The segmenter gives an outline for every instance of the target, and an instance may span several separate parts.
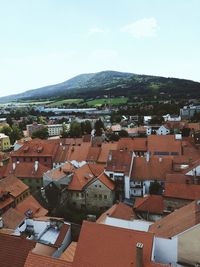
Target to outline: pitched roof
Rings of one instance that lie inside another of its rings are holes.
[[[117,203],[119,204],[115,204],[109,209],[105,212],[98,218],[97,223],[104,223],[105,220],[107,216],[115,218],[127,220],[131,220],[135,218],[136,217],[134,212],[132,208],[132,207],[129,206],[121,202]]]
[[[70,183],[68,187],[69,190],[79,190],[77,191],[83,190],[83,187],[96,177],[97,177],[103,172],[104,166],[99,164],[93,163],[91,164],[86,164],[78,169],[74,170],[74,174]]]
[[[47,215],[48,211],[47,209],[43,208],[35,198],[31,195],[30,195],[27,197],[21,202],[17,205],[15,209],[22,214],[27,216],[27,212],[29,211],[33,212],[30,214],[33,216],[30,216],[35,218]]]
[[[89,222],[83,222],[75,255],[74,260],[73,267],[109,267],[136,266],[136,260],[135,262],[136,252],[136,244],[139,242],[144,244],[143,255],[144,265],[150,263],[151,259],[153,240],[153,235],[145,232],[119,228],[106,225],[102,224],[98,224]]]
[[[2,267],[3,266],[8,267],[14,267],[12,266],[19,267],[23,267],[27,257],[29,251],[33,249],[36,243],[36,242],[32,240],[28,240],[17,236],[15,236],[0,234],[0,260],[1,264],[3,263]]]
[[[116,149],[120,150],[137,151],[147,151],[147,138],[121,138],[118,142],[118,148]]]
[[[131,179],[144,180],[159,180],[164,181],[166,177],[166,174],[171,172],[172,168],[172,159],[166,157],[160,158],[153,156],[154,157],[150,157],[149,161],[144,157],[135,157],[133,162],[133,166],[131,174]]]
[[[153,154],[156,152],[165,152],[169,153],[176,152],[180,155],[182,154],[181,140],[176,140],[174,135],[151,135],[147,137],[148,141],[148,151],[149,151]]]
[[[118,143],[116,142],[112,142],[114,143],[102,143],[101,150],[98,160],[98,162],[102,163],[106,163],[107,159],[108,159],[109,151],[112,150],[117,150]]]
[[[126,174],[124,175],[128,175],[130,170],[131,163],[132,157],[132,153],[127,151],[115,150],[117,151],[110,151],[109,154],[107,161],[106,171],[118,172],[122,172]]]
[[[13,164],[11,161],[8,165],[7,163],[6,169],[4,173],[4,176],[8,176],[8,175],[12,174],[19,178],[29,178],[40,179],[43,177],[43,173],[49,170],[49,167],[46,166],[42,164],[38,163],[38,167],[36,171],[35,168],[35,163],[33,162],[19,162],[17,165],[15,162],[15,168],[13,171]]]
[[[3,219],[3,227],[6,228],[12,229],[16,229],[17,226],[25,219],[25,215],[22,214],[15,209],[13,208],[9,208],[6,212],[1,215]]]
[[[50,257],[50,256],[36,254],[32,252],[31,251],[26,259],[26,261],[24,267],[59,267],[72,267],[72,266],[71,262],[69,262],[59,259]]]
[[[162,196],[156,195],[148,195],[141,198],[137,198],[134,204],[134,210],[137,211],[147,212],[155,214],[163,214],[164,206],[164,201]]]
[[[10,193],[13,197],[17,197],[29,189],[30,188],[21,181],[13,175],[11,175],[7,176],[7,177],[0,180],[0,189],[6,191],[10,192]]]
[[[92,145],[88,142],[84,142],[79,146],[72,146],[69,148],[68,157],[67,155],[67,160],[70,161],[75,160],[79,162],[84,161],[88,160],[87,159],[87,156],[90,148],[91,146]]]
[[[63,165],[59,167],[52,169],[46,172],[46,175],[50,178],[55,181],[57,181],[65,177],[71,173],[73,172],[74,168],[74,166],[70,163],[68,162]]]
[[[100,147],[90,147],[87,155],[86,161],[97,161],[98,158],[100,153],[101,149]]]
[[[177,235],[182,232],[189,229],[195,225],[200,223],[200,205],[198,201],[193,201],[193,202],[173,212],[150,226],[149,231],[153,233],[157,236],[165,238],[170,238]]]
[[[12,153],[11,157],[36,157],[40,156],[45,157],[54,157],[56,151],[59,145],[59,140],[47,140],[36,139],[29,141],[25,142],[23,146],[21,147],[16,151]]]
[[[195,184],[191,184],[175,183],[166,183],[165,186],[164,197],[177,198],[177,199],[192,200],[196,200],[200,199],[200,186]]]
[[[97,179],[102,182],[105,186],[111,190],[114,190],[115,188],[115,183],[104,173],[103,173],[99,175]]]

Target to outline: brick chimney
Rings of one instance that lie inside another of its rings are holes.
[[[135,266],[138,267],[142,267],[144,266],[143,261],[143,247],[144,247],[143,243],[137,243],[136,246],[136,260],[135,258],[136,263]]]

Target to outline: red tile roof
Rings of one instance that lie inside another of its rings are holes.
[[[101,148],[99,147],[90,147],[88,152],[86,160],[89,161],[97,161],[98,158],[101,151]]]
[[[132,207],[129,206],[121,202],[119,203],[114,205],[100,216],[97,221],[97,223],[104,223],[105,220],[107,216],[120,219],[129,220],[134,220],[132,219],[136,218],[135,214],[132,208]]]
[[[71,242],[71,243],[63,253],[61,254],[60,259],[70,262],[73,262],[74,257],[77,245],[77,242]]]
[[[12,175],[7,176],[7,177],[0,180],[0,190],[8,191],[14,198],[18,197],[18,196],[27,191],[28,191],[29,187],[26,185],[21,181],[13,175]]]
[[[114,143],[102,143],[101,150],[98,160],[99,163],[106,163],[108,158],[109,152],[111,150],[117,150],[118,143],[116,142],[112,142]]]
[[[157,236],[165,238],[170,238],[175,236],[183,232],[200,223],[200,205],[198,201],[193,201],[193,202],[173,212],[150,226],[149,231],[153,233]]]
[[[164,197],[181,199],[186,200],[195,200],[200,199],[200,185],[192,184],[173,183],[166,183],[165,186]]]
[[[74,173],[72,180],[68,187],[69,190],[79,190],[77,191],[83,190],[84,186],[90,182],[90,181],[96,177],[97,177],[103,172],[104,166],[99,164],[93,163],[89,164],[87,164],[78,169],[75,170]]]
[[[32,252],[30,252],[26,260],[24,267],[72,267],[72,263],[70,262],[65,261],[60,259],[54,258],[48,256],[36,254]]]
[[[103,173],[99,175],[97,179],[103,183],[106,187],[113,191],[115,188],[115,183],[104,173]]]
[[[153,154],[156,152],[165,152],[169,153],[176,152],[179,154],[177,155],[182,155],[182,141],[180,140],[176,140],[174,135],[151,135],[147,137],[148,141],[148,151],[149,151]]]
[[[40,179],[43,177],[43,173],[49,170],[49,167],[45,166],[44,165],[39,163],[38,165],[38,169],[36,171],[34,167],[35,165],[35,163],[31,162],[20,162],[14,166],[16,166],[15,170],[13,170],[13,165],[11,161],[7,166],[5,172],[4,171],[4,176],[8,176],[8,175],[12,174],[19,178],[27,178]]]
[[[2,267],[23,267],[26,260],[28,254],[35,246],[36,242],[34,241],[25,239],[20,237],[8,235],[0,234],[0,262]]]
[[[122,150],[135,151],[143,151],[141,152],[147,151],[147,138],[121,138],[118,142],[118,150]]]
[[[126,175],[128,175],[130,171],[132,157],[132,153],[127,151],[121,151],[117,150],[115,151],[110,151],[109,154],[107,161],[106,171],[117,172],[121,172],[125,174]]]
[[[22,214],[15,209],[14,208],[10,208],[2,215],[1,215],[3,219],[3,227],[6,228],[12,229],[16,229],[19,224],[25,219],[25,215]]]
[[[67,160],[70,161],[75,160],[79,162],[84,161],[88,160],[87,159],[87,156],[90,148],[91,146],[91,144],[87,142],[82,143],[80,146],[72,146],[69,148],[68,157],[67,155]]]
[[[164,206],[164,201],[162,196],[156,195],[148,195],[141,198],[137,198],[134,204],[134,209],[135,211],[144,212],[148,212],[154,214],[163,214]]]
[[[32,216],[30,217],[38,218],[36,217],[46,216],[48,214],[48,210],[42,207],[39,203],[33,196],[30,195],[27,197],[21,202],[17,205],[15,209],[22,214],[27,216],[27,211],[31,211],[32,212]]]
[[[145,157],[135,157],[133,162],[133,166],[131,174],[131,179],[136,180],[157,180],[164,181],[166,178],[166,174],[171,172],[172,168],[172,159],[170,158],[165,157],[161,158],[155,157],[150,157],[149,161],[147,161]]]
[[[151,258],[153,241],[153,235],[149,233],[119,228],[106,225],[87,222],[84,222],[82,226],[76,251],[73,264],[73,267],[115,267],[136,266],[136,245],[138,242],[143,243],[144,247],[143,255],[144,267],[151,262]]]

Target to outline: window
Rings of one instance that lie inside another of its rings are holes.
[[[100,193],[99,195],[99,199],[102,199],[102,195]]]
[[[111,172],[110,174],[110,178],[113,178],[113,174]]]
[[[76,197],[79,197],[79,193],[76,193]]]
[[[107,199],[107,195],[104,195],[104,199]]]
[[[97,185],[94,186],[97,187]]]
[[[84,193],[81,193],[81,197],[84,198]]]
[[[95,194],[94,197],[97,198],[97,194]]]
[[[100,188],[103,186],[99,185],[99,189]]]

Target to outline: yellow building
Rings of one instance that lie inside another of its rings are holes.
[[[0,151],[4,151],[10,149],[10,138],[6,135],[2,133],[0,133]]]

